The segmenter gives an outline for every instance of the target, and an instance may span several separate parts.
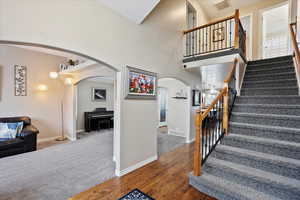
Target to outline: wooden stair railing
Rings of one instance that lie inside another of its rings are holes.
[[[196,176],[200,176],[202,173],[202,166],[205,162],[208,157],[213,151],[217,145],[221,140],[224,136],[228,134],[229,123],[229,119],[232,108],[235,98],[236,92],[234,88],[235,86],[235,77],[234,75],[238,61],[236,58],[232,67],[224,82],[224,88],[220,91],[218,95],[213,101],[208,108],[206,108],[202,113],[200,109],[196,111],[196,119],[195,123],[196,129],[196,135],[194,155],[194,165],[193,174]]]
[[[291,23],[289,26],[292,43],[292,46],[295,58],[296,63],[295,64],[295,69],[297,77],[299,87],[300,85],[300,53],[298,44],[297,40],[297,36],[296,29],[297,23],[295,22],[296,23]]]
[[[195,56],[223,50],[232,49],[241,49],[246,58],[246,33],[241,24],[239,10],[237,9],[234,15],[225,18],[194,28],[187,30],[183,32],[186,42],[186,50],[185,57]]]

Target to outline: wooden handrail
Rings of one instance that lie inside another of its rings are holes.
[[[237,50],[239,47],[239,21],[240,23],[239,16],[239,11],[237,8],[235,11],[235,16],[234,14],[235,18],[234,16],[235,22],[235,29],[234,42],[234,46]]]
[[[291,23],[289,26],[291,36],[292,44],[293,49],[295,54],[296,65],[295,66],[298,78],[299,80],[300,76],[300,53],[297,41],[296,34],[293,27],[297,25],[297,23]]]
[[[224,82],[225,84],[228,83],[226,84],[230,83],[233,77],[233,75],[235,71],[238,61],[237,57],[236,59],[235,57],[234,63],[231,70],[227,76]]]
[[[206,110],[201,115],[201,119],[199,120],[204,120],[207,116],[209,113],[214,107],[217,103],[224,95],[226,91],[226,88],[223,88],[220,92],[218,96],[217,96]]]
[[[228,20],[236,18],[235,17],[235,15],[231,15],[233,16],[229,16],[225,18],[211,22],[207,24],[196,27],[185,31],[182,33],[186,34],[190,32],[194,32],[193,31],[201,29],[207,27],[223,22]]]

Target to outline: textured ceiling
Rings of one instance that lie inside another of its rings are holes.
[[[268,1],[266,0],[224,0],[224,2],[220,3],[220,7],[223,7],[224,4],[228,4],[228,7],[220,10],[213,4],[214,0],[198,0],[200,4],[207,12],[206,11],[207,16],[211,19],[217,18],[223,16],[230,15],[234,13],[235,9],[244,7],[248,5],[254,4],[263,1]],[[221,2],[219,1],[214,1],[217,2]]]

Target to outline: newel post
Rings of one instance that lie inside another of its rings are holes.
[[[229,121],[229,111],[228,113],[229,109],[229,90],[228,83],[225,84],[224,102],[223,109],[224,109],[223,112],[223,127],[226,135],[228,135]]]
[[[236,9],[235,12],[235,19],[234,17],[235,21],[235,28],[234,41],[234,45],[235,49],[239,49],[239,18],[240,16],[239,9]]]
[[[195,176],[199,176],[202,174],[201,165],[202,167],[201,161],[202,163],[202,149],[201,145],[202,137],[201,130],[202,132],[202,123],[201,114],[200,110],[197,110],[196,113],[196,119],[195,123],[196,129],[196,138],[195,142],[194,157],[194,172],[193,172]]]

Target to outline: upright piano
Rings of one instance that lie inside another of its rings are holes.
[[[86,112],[84,113],[85,125],[85,131],[88,132],[92,131],[93,130],[97,130],[98,128],[99,121],[104,120],[108,120],[113,121],[114,113],[114,111],[107,111],[106,108],[96,108],[94,111],[90,112]],[[112,126],[111,124],[109,128],[112,128]]]

